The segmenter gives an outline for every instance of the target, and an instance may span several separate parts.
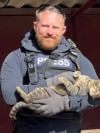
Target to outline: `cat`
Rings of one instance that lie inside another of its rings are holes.
[[[100,80],[96,80],[92,79],[88,76],[84,75],[82,75],[80,71],[74,71],[76,72],[71,72],[73,77],[75,80],[74,84],[72,81],[71,81],[67,79],[65,75],[67,75],[68,72],[65,72],[54,77],[54,78],[47,80],[47,83],[48,87],[49,87],[58,94],[62,96],[68,95],[75,96],[80,95],[78,96],[83,96],[89,94],[93,99],[98,98],[100,97]],[[29,93],[27,95],[20,87],[16,87],[16,90],[23,99],[25,101],[21,101],[15,104],[12,108],[9,115],[12,120],[16,120],[16,116],[17,112],[19,112],[21,109],[26,108],[33,110],[34,108],[34,104],[31,102],[35,99],[39,100],[38,99],[46,98],[50,97],[45,87],[40,87],[35,89]]]

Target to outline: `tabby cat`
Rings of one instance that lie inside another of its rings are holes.
[[[67,72],[66,72],[61,75],[61,74],[55,78],[53,78],[57,83],[57,84],[55,83],[54,85],[54,81],[50,83],[49,81],[49,86],[47,87],[49,87],[54,90],[57,94],[62,95],[60,96],[68,95],[77,96],[75,95],[83,96],[88,94],[88,92],[90,96],[94,98],[92,99],[99,98],[100,96],[100,80],[96,80],[92,79],[89,77],[85,75],[81,75],[80,71],[75,71],[77,72],[73,72],[72,71],[73,77],[75,80],[75,82],[73,83],[67,79],[65,75],[66,75]],[[48,98],[49,96],[48,92],[46,91],[46,87],[42,88],[44,87],[37,88],[33,90],[33,91],[28,94],[27,94],[19,87],[16,88],[16,89],[19,94],[23,99],[24,101],[19,102],[14,105],[11,110],[9,115],[12,120],[16,120],[16,115],[18,111],[24,108],[28,108],[32,110],[34,109],[34,104],[31,102],[35,99],[37,99]],[[46,81],[48,82],[48,80]],[[48,85],[48,83],[46,84]]]

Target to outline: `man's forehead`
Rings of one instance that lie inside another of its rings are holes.
[[[50,19],[54,18],[58,18],[61,19],[59,18],[64,19],[62,15],[56,12],[47,10],[46,11],[40,12],[38,17],[41,18],[47,19],[48,18],[52,18]]]

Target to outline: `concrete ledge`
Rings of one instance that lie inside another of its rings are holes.
[[[81,133],[100,133],[100,129],[92,129],[90,130],[82,130]]]

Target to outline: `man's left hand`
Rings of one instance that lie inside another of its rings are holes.
[[[49,93],[50,97],[48,98],[43,99],[39,100],[33,100],[33,104],[37,104],[36,105],[38,104],[38,108],[34,109],[34,112],[38,113],[43,116],[47,116],[47,117],[55,115],[58,113],[59,113],[65,110],[69,110],[69,100],[68,96],[61,96],[55,93],[52,89],[48,88],[45,90]]]

